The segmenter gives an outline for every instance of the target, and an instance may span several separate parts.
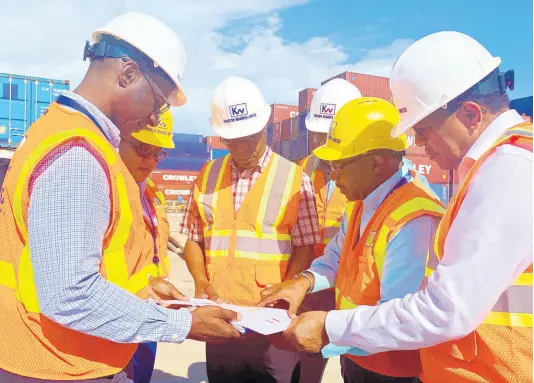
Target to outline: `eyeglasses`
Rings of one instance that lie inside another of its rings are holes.
[[[168,152],[164,151],[160,149],[151,149],[151,147],[147,145],[140,143],[128,138],[122,138],[122,140],[127,142],[135,147],[137,154],[144,159],[148,158],[153,157],[155,161],[160,161],[167,157]]]
[[[220,139],[221,143],[222,143],[227,146],[229,145],[236,144],[240,143],[247,144],[247,145],[258,141],[264,131],[260,131],[260,132],[250,136],[242,137],[234,139],[226,139],[221,137]]]
[[[371,152],[367,152],[367,153],[362,154],[352,158],[348,161],[344,163],[341,164],[330,161],[329,164],[331,171],[338,173],[339,173],[344,169],[350,165],[367,156],[372,153]]]
[[[153,105],[153,111],[158,118],[158,122],[162,123],[161,122],[161,117],[164,113],[170,109],[170,103],[161,90],[156,84],[150,77],[149,75],[144,72],[142,73],[150,86],[152,91],[154,100]],[[163,99],[163,103],[158,103],[158,99],[157,94]]]

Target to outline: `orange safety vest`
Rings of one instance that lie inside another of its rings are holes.
[[[247,194],[239,210],[235,213],[231,178],[230,155],[211,161],[204,167],[196,181],[194,192],[194,196],[203,224],[206,266],[209,279],[220,298],[229,303],[245,305],[254,305],[261,299],[260,292],[267,284],[279,283],[285,279],[288,262],[292,254],[291,230],[296,223],[303,169],[278,155],[274,152],[268,164]]]
[[[443,343],[429,348],[421,349],[421,359],[423,367],[422,380],[426,382],[459,382],[524,383],[533,381],[532,326],[532,293],[532,263],[508,289],[504,291],[481,326],[463,338]],[[508,130],[472,167],[462,182],[456,195],[452,200],[446,213],[437,230],[434,252],[430,251],[427,264],[426,277],[430,276],[444,255],[444,245],[449,231],[459,211],[471,183],[476,181],[476,173],[486,158],[502,145],[513,145],[532,151],[532,123],[523,123]]]
[[[327,183],[326,176],[319,166],[320,161],[313,153],[302,160],[300,164],[304,169],[304,172],[309,175],[314,186],[319,225],[321,230],[322,244],[315,244],[315,257],[317,258],[323,255],[326,246],[337,233],[340,229],[341,223],[346,210],[349,216],[354,206],[354,202],[347,202],[346,198],[336,186],[329,199],[327,199]]]
[[[29,181],[35,169],[48,154],[57,147],[73,139],[82,139],[94,148],[107,166],[110,181],[111,203],[110,223],[105,235],[100,273],[104,278],[133,293],[140,293],[148,284],[147,270],[153,268],[152,262],[142,261],[140,248],[147,239],[138,187],[117,153],[98,128],[89,118],[84,115],[53,103],[45,114],[29,128],[25,141],[18,146],[3,185],[0,201],[0,231],[4,242],[0,249],[0,350],[0,368],[21,376],[54,380],[74,380],[98,378],[120,372],[128,363],[136,349],[137,344],[121,344],[89,335],[64,327],[41,314],[28,242],[29,236],[27,223],[29,199]]]
[[[360,225],[363,208],[361,202],[356,205],[351,218],[341,254],[335,288],[336,292],[336,306],[337,310],[353,309],[360,305],[376,306],[381,297],[381,275],[386,256],[386,251],[389,241],[405,224],[418,217],[428,215],[441,218],[445,211],[443,205],[421,181],[416,172],[411,171],[412,182],[408,182],[395,188],[393,192],[383,201],[367,225],[363,234],[360,239]],[[418,377],[421,372],[421,366],[419,352],[415,351],[393,351],[380,353],[370,356],[360,357],[348,354],[346,356],[364,368],[384,375],[396,377]]]

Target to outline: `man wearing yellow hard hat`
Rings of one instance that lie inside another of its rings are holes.
[[[345,216],[339,232],[328,245],[325,255],[315,260],[303,276],[280,284],[264,291],[261,305],[271,304],[278,300],[288,300],[291,313],[295,313],[307,293],[319,291],[335,286],[337,315],[329,319],[326,311],[309,312],[299,315],[283,335],[283,339],[272,339],[281,347],[289,347],[284,341],[293,340],[297,333],[303,336],[320,331],[319,342],[328,343],[328,333],[347,328],[347,317],[358,305],[374,305],[418,290],[424,277],[427,252],[431,246],[435,231],[445,208],[429,188],[424,178],[412,170],[411,163],[403,157],[408,146],[406,136],[391,137],[392,130],[399,120],[399,112],[393,105],[379,98],[364,97],[348,102],[338,111],[331,124],[326,144],[316,149],[314,153],[317,157],[330,163],[332,178],[349,201],[356,201],[350,220]],[[342,372],[345,382],[410,382],[420,374],[421,368],[418,351],[384,353],[365,357],[357,350],[329,345],[321,351],[325,357],[342,354]],[[313,348],[296,343],[302,351]]]
[[[130,137],[122,138],[119,147],[120,157],[139,186],[145,226],[147,233],[141,255],[141,264],[152,262],[151,268],[148,272],[152,287],[157,283],[169,291],[169,299],[183,299],[182,294],[171,284],[162,280],[169,275],[170,267],[167,255],[167,244],[170,233],[169,223],[164,208],[164,196],[149,176],[155,169],[159,161],[165,158],[168,153],[162,149],[171,149],[175,147],[172,138],[173,126],[172,115],[169,109],[160,118],[159,125],[155,127],[149,125],[138,133],[132,133]],[[157,342],[140,343],[132,360],[135,383],[148,382],[150,381],[154,366]],[[157,299],[162,297],[153,294],[152,288],[141,290],[137,295],[143,299],[150,297]]]

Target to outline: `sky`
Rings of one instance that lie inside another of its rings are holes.
[[[532,95],[532,0],[456,0],[438,1],[416,0],[134,0],[0,0],[2,17],[0,25],[0,72],[70,80],[73,89],[79,84],[88,66],[82,59],[83,48],[92,31],[119,14],[130,11],[143,11],[159,18],[179,33],[187,50],[187,63],[182,84],[188,97],[188,105],[173,109],[175,131],[208,135],[215,134],[208,124],[210,98],[217,84],[230,75],[243,76],[257,83],[262,90],[268,103],[298,104],[298,91],[308,87],[318,87],[321,81],[347,70],[384,76],[388,76],[395,59],[414,41],[428,34],[443,30],[453,30],[469,34],[480,42],[494,55],[502,58],[501,70],[515,69],[516,89],[509,94],[512,99]]]

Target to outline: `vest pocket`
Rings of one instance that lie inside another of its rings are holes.
[[[255,276],[256,282],[258,286],[263,287],[268,284],[272,284],[281,283],[280,266],[278,263],[270,262],[257,262],[255,268]]]

